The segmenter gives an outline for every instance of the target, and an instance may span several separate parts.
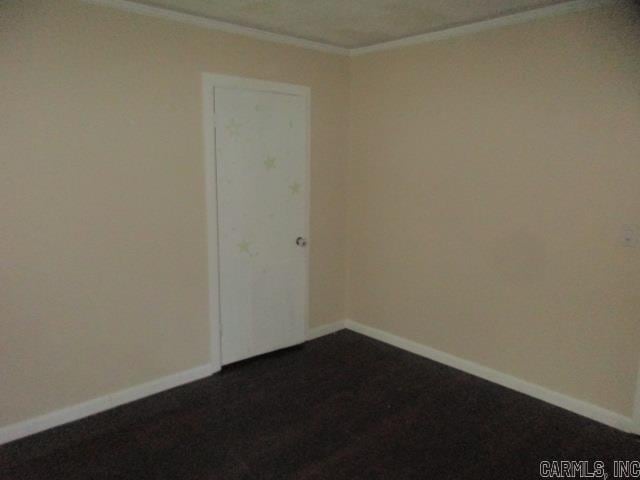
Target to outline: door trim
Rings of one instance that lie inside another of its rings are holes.
[[[311,170],[310,166],[311,122],[310,107],[311,95],[310,88],[305,86],[209,73],[202,73],[204,161],[206,203],[208,275],[208,292],[210,335],[210,351],[211,363],[214,371],[220,371],[222,364],[219,261],[218,219],[215,131],[216,125],[214,107],[214,89],[218,87],[267,92],[300,96],[306,101],[306,169],[307,173],[306,184],[306,230],[305,234],[308,241],[308,249],[305,259],[306,274],[305,279],[304,318],[305,340],[309,336],[309,314],[310,256],[312,243],[310,225]]]

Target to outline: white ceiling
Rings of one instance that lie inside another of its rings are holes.
[[[346,48],[357,48],[448,28],[555,4],[564,3],[565,0],[137,0],[138,3],[159,7],[252,28]]]

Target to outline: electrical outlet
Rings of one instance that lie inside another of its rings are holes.
[[[629,247],[636,247],[640,246],[640,226],[636,225],[623,225],[623,232],[622,241],[624,246]]]

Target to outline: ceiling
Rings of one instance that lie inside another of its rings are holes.
[[[357,48],[435,31],[541,7],[562,3],[564,0],[137,0],[138,3],[159,7],[230,23],[345,48]]]

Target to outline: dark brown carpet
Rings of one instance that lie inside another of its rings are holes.
[[[292,479],[537,479],[540,460],[587,460],[640,459],[640,443],[633,437],[528,397],[351,332],[344,331],[310,342],[304,346],[239,364],[209,378],[89,418],[0,447],[0,476],[1,480],[28,479],[169,479],[173,480]]]

